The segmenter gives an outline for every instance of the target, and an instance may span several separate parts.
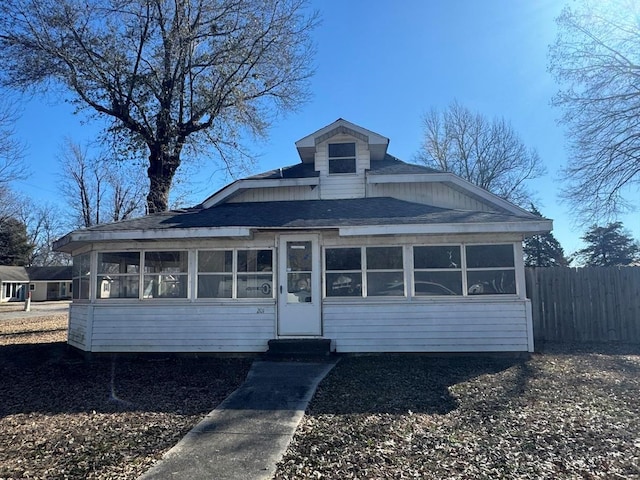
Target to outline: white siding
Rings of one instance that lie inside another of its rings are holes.
[[[370,154],[367,143],[346,135],[337,135],[324,142],[320,143],[316,148],[315,161],[315,169],[320,172],[320,195],[321,199],[365,198],[365,172],[370,166]],[[328,156],[328,143],[356,142],[356,174],[339,174],[329,175]]]
[[[391,197],[407,201],[431,205],[444,208],[479,211],[496,211],[491,206],[486,203],[465,194],[442,183],[434,182],[427,182],[423,183],[393,183],[371,184],[367,184],[367,197]]]
[[[68,334],[68,343],[73,346],[82,350],[89,351],[90,349],[91,331],[91,325],[93,306],[86,304],[74,303],[70,305],[69,311]]]
[[[257,202],[276,201],[319,200],[319,190],[317,187],[313,188],[310,186],[300,186],[296,187],[287,187],[259,188],[246,190],[230,199],[227,203]]]
[[[124,304],[96,304],[94,313],[91,351],[96,352],[262,352],[267,350],[269,339],[275,338],[275,303],[271,302],[238,303],[234,305],[208,305],[195,303],[130,305]]]
[[[526,311],[527,301],[475,300],[471,301],[449,302],[388,302],[324,303],[324,336],[334,341],[336,351],[341,353],[354,352],[464,352],[527,351],[531,349]]]

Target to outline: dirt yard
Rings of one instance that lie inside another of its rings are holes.
[[[277,472],[277,479],[640,479],[640,348],[611,348],[601,352],[564,348],[551,349],[525,360],[480,358],[432,358],[421,356],[377,356],[344,358],[320,386]]]
[[[0,479],[135,479],[176,442],[196,423],[242,383],[251,364],[251,359],[229,359],[159,356],[138,358],[117,356],[95,358],[88,362],[66,346],[66,313],[49,316],[0,320]]]

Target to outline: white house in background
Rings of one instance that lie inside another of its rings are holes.
[[[0,302],[20,301],[24,301],[28,287],[29,279],[25,268],[20,266],[0,266]]]
[[[29,289],[32,301],[46,301],[70,299],[72,295],[72,285],[71,281],[72,270],[71,266],[33,266],[26,269],[29,279]]]
[[[533,351],[531,308],[525,293],[522,241],[526,236],[551,231],[552,221],[535,216],[454,175],[400,161],[387,153],[389,139],[341,119],[296,142],[299,163],[233,182],[193,208],[166,212],[71,232],[57,242],[57,250],[73,254],[73,302],[70,308],[69,343],[81,350],[99,352],[264,352],[270,339],[306,338],[331,340],[331,348],[338,352],[440,352]]]
[[[33,301],[46,301],[70,299],[72,294],[71,274],[73,269],[69,266],[48,266],[44,267],[34,266],[30,267],[14,266],[0,266],[0,302],[19,301],[24,301],[29,291]]]

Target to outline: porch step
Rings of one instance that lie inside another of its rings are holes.
[[[331,339],[273,339],[268,341],[269,350],[266,352],[267,356],[276,356],[280,357],[287,356],[326,356],[330,355],[330,351]]]

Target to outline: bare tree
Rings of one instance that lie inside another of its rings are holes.
[[[23,179],[26,177],[23,161],[25,146],[16,137],[14,125],[18,117],[18,112],[14,105],[3,101],[0,105],[0,190],[6,189],[12,181]]]
[[[584,0],[574,6],[565,8],[557,19],[558,31],[556,40],[550,49],[550,70],[564,87],[554,98],[553,103],[563,110],[562,122],[566,125],[570,148],[570,160],[563,171],[567,184],[564,194],[586,223],[614,219],[617,214],[633,209],[638,202],[628,201],[626,196],[637,192],[640,179],[640,32],[640,2],[633,0],[612,0],[607,2]]]
[[[53,251],[53,242],[63,235],[67,229],[66,225],[59,220],[65,216],[57,205],[49,203],[41,204],[24,197],[20,200],[20,206],[15,217],[26,226],[28,241],[33,247],[27,265],[47,266],[54,265],[70,265],[71,257],[67,254]]]
[[[293,109],[305,99],[312,67],[311,58],[314,49],[309,34],[317,22],[316,15],[305,15],[306,0],[55,0],[5,0],[0,5],[0,70],[2,83],[19,89],[38,88],[45,90],[52,82],[68,90],[77,106],[85,107],[110,120],[112,133],[120,133],[132,147],[144,146],[148,153],[148,176],[150,181],[147,203],[150,213],[167,210],[170,188],[185,146],[212,145],[226,162],[233,152],[242,151],[238,143],[244,134],[263,135],[277,113]]]
[[[59,156],[60,170],[60,188],[67,202],[75,226],[88,227],[109,221],[123,220],[133,215],[142,213],[144,183],[140,168],[136,169],[135,165],[117,161],[107,160],[103,157],[91,158],[87,148],[67,139]]]
[[[522,206],[531,203],[532,194],[527,185],[527,181],[543,175],[545,170],[535,149],[527,148],[511,126],[503,119],[489,119],[454,102],[444,111],[432,110],[423,116],[424,137],[421,150],[418,154],[418,159],[431,167],[454,173],[479,186],[507,200]]]

